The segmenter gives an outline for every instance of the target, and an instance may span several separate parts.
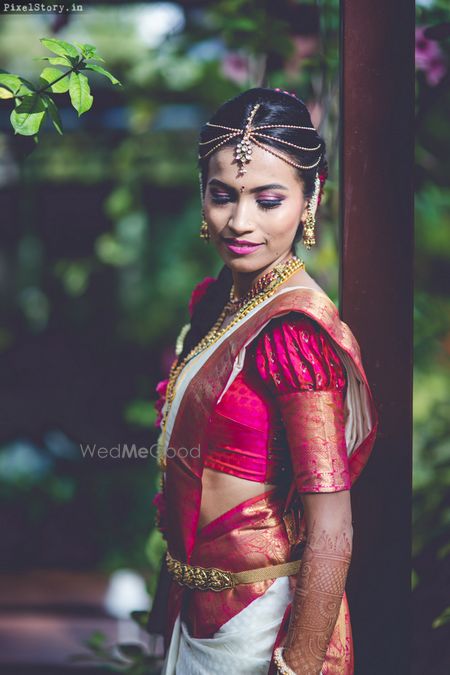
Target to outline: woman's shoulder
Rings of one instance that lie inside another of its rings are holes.
[[[265,381],[274,385],[279,394],[302,390],[341,388],[345,387],[345,369],[328,333],[316,320],[305,314],[298,311],[293,311],[277,317],[269,321],[252,343],[251,351],[258,371]]]
[[[284,350],[299,352],[302,346],[312,340],[320,340],[323,344],[329,340],[328,334],[318,321],[311,316],[300,309],[296,309],[283,314],[271,318],[256,337],[253,343],[261,348],[270,344],[277,345],[277,351]]]

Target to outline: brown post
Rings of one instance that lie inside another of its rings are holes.
[[[343,320],[349,324],[360,344],[364,363],[380,417],[380,431],[371,459],[352,491],[354,531],[353,559],[347,586],[355,645],[355,675],[407,675],[410,671],[411,486],[412,479],[413,238],[414,19],[415,5],[413,0],[341,0],[341,239],[340,306]]]

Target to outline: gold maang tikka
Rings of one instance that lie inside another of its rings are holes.
[[[200,161],[205,159],[236,136],[242,136],[235,149],[235,156],[239,166],[238,175],[242,175],[246,172],[245,165],[251,160],[253,144],[286,162],[295,168],[305,170],[312,169],[318,166],[322,157],[321,153],[316,161],[311,164],[303,165],[298,163],[264,143],[265,139],[275,141],[287,151],[291,148],[306,152],[315,152],[321,148],[321,144],[310,147],[300,146],[280,138],[275,138],[265,133],[267,129],[282,128],[298,129],[317,133],[314,127],[298,125],[278,124],[272,124],[253,126],[252,122],[257,111],[261,104],[257,103],[252,108],[246,120],[244,128],[237,128],[219,124],[207,122],[206,126],[223,130],[217,136],[204,141],[199,142],[200,151],[198,157]]]
[[[245,174],[247,170],[244,165],[251,160],[252,151],[250,137],[252,129],[252,123],[255,115],[261,104],[257,103],[253,107],[248,117],[247,118],[243,133],[242,138],[235,147],[235,158],[239,165],[238,176],[241,176]]]

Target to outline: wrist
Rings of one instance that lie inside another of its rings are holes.
[[[288,647],[277,647],[274,652],[274,662],[277,667],[277,675],[302,675],[302,658],[298,662],[295,658],[295,654],[291,653]],[[322,668],[317,675],[323,675]],[[304,668],[304,661],[303,666]]]
[[[285,647],[277,647],[274,652],[274,661],[277,668],[277,672],[281,675],[297,675],[296,671],[291,667],[291,665],[286,662],[285,657],[286,651]]]

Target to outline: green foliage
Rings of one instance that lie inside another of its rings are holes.
[[[62,40],[55,39],[41,38],[41,42],[46,48],[55,53],[67,59],[68,64],[74,64],[77,60],[79,55],[77,50],[74,46],[67,42]],[[95,54],[95,47],[94,52]]]
[[[16,75],[9,74],[2,71],[0,73],[0,98],[5,99],[9,99],[14,97],[14,95],[26,94],[30,94],[34,91],[33,85],[22,78]]]
[[[102,67],[94,64],[87,64],[86,67],[87,70],[91,70],[99,73],[104,75],[109,78],[112,83],[115,84],[120,84],[119,80],[116,78],[110,73]]]
[[[73,106],[77,111],[79,116],[90,109],[93,103],[93,98],[90,92],[89,82],[87,77],[81,73],[72,71],[70,75],[70,81],[69,88],[70,98]]]
[[[47,108],[43,97],[37,93],[23,96],[12,112],[10,117],[11,123],[16,133],[27,136],[32,136],[37,134],[43,121]]]
[[[11,114],[10,119],[15,134],[34,137],[35,142],[38,142],[38,135],[47,112],[58,134],[63,134],[63,128],[56,103],[48,93],[59,94],[69,93],[71,103],[80,116],[92,107],[93,100],[88,79],[81,71],[90,70],[105,76],[115,85],[121,85],[120,81],[103,67],[89,61],[105,61],[97,54],[95,46],[89,44],[71,43],[57,39],[40,38],[42,45],[59,56],[41,58],[47,60],[53,65],[61,65],[70,68],[65,71],[51,67],[44,68],[39,77],[39,89],[19,76],[4,71],[0,73],[0,99],[7,100],[15,98],[15,107]]]
[[[40,84],[50,89],[54,93],[66,93],[69,89],[69,81],[65,77],[61,78],[61,70],[54,68],[45,68],[42,72],[40,76]]]

